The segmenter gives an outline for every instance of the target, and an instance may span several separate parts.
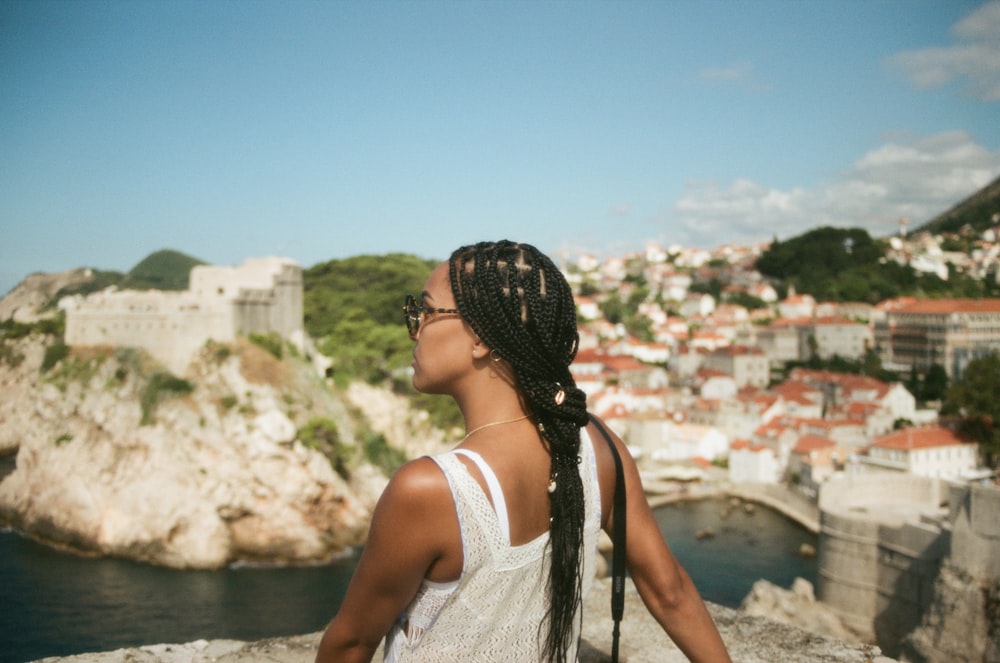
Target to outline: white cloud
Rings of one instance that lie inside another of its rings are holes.
[[[699,72],[699,78],[706,81],[728,85],[733,85],[759,92],[767,92],[771,89],[770,85],[759,80],[755,72],[753,64],[749,62],[742,62],[729,67],[704,69]]]
[[[899,218],[906,218],[911,228],[924,223],[989,183],[1000,173],[1000,150],[992,152],[975,143],[966,132],[952,131],[928,137],[904,139],[898,137],[864,154],[839,178],[813,189],[795,189],[787,191],[765,187],[748,179],[739,179],[726,186],[711,182],[689,182],[669,215],[684,236],[669,239],[707,247],[727,243],[746,243],[793,236],[824,225],[866,228],[873,236],[885,236],[897,230]]]
[[[950,46],[898,53],[886,60],[890,67],[900,70],[906,78],[919,88],[939,87],[953,80],[960,79],[967,80],[974,95],[986,101],[1000,101],[1000,2],[989,2],[953,26],[952,33],[958,42]]]

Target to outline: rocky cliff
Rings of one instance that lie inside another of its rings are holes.
[[[900,660],[924,663],[950,663],[958,661],[981,661],[985,663],[1000,663],[1000,583],[977,580],[947,562],[942,568],[934,587],[934,599],[924,616],[921,624],[902,641]]]
[[[183,379],[168,374],[138,351],[107,348],[74,348],[53,354],[59,339],[35,334],[18,339],[1,339],[5,349],[0,361],[0,453],[17,451],[16,469],[0,482],[0,520],[42,541],[80,551],[121,556],[179,568],[215,568],[240,560],[271,562],[308,562],[326,559],[364,538],[371,509],[386,481],[385,473],[365,460],[364,441],[380,437],[357,407],[325,385],[305,360],[280,361],[259,346],[243,341],[225,346],[206,346]],[[303,444],[302,427],[315,420],[334,422],[338,463],[330,463],[331,449]]]

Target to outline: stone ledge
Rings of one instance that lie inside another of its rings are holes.
[[[892,663],[892,659],[881,656],[878,647],[841,641],[725,607],[709,604],[709,609],[736,663],[816,663]],[[160,644],[106,652],[40,659],[45,663],[243,663],[312,663],[321,633],[245,642],[229,640],[197,641],[184,644]],[[646,610],[632,583],[628,581],[620,647],[621,661],[631,663],[683,663],[687,660]],[[604,663],[610,660],[612,621],[610,614],[610,580],[596,580],[585,606],[584,642],[580,655],[580,663]],[[372,660],[381,661],[381,651]]]

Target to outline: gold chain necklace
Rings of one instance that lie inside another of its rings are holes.
[[[498,421],[485,424],[475,428],[466,434],[460,443],[463,443],[474,434],[487,428],[513,423],[527,419],[531,415],[524,415],[524,416],[512,419]]]

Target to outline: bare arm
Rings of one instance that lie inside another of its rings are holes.
[[[627,523],[626,556],[630,575],[647,609],[686,656],[695,663],[727,663],[731,661],[724,643],[701,597],[689,576],[676,559],[665,541],[645,496],[638,470],[625,445],[613,435],[623,466],[627,496]],[[613,461],[604,444],[599,457],[606,456],[601,465],[602,495],[609,495],[614,483]],[[613,531],[613,518],[609,504],[606,508],[605,530],[610,536]],[[609,465],[611,481],[607,483],[606,475]]]
[[[389,483],[374,512],[368,540],[338,613],[326,629],[319,646],[315,663],[340,663],[369,662],[381,641],[400,614],[413,598],[427,572],[444,557],[457,532],[454,505],[444,476],[434,462],[428,459],[418,459],[401,468]]]

